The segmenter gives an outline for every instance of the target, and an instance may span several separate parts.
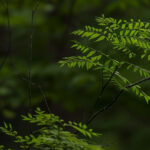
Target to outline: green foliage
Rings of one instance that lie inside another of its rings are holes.
[[[31,134],[23,136],[19,135],[17,131],[14,131],[12,125],[10,124],[4,123],[4,126],[0,128],[1,131],[7,135],[8,135],[14,138],[14,142],[15,144],[16,142],[20,149],[28,149],[30,148],[39,149],[60,150],[102,150],[101,146],[90,144],[88,143],[86,137],[91,138],[95,136],[96,136],[100,135],[92,131],[92,129],[88,129],[86,125],[81,123],[72,122],[70,121],[66,123],[61,119],[53,114],[47,114],[43,111],[40,110],[40,108],[36,108],[35,115],[30,114],[30,113],[26,116],[22,116],[24,121],[26,121],[30,123],[31,124],[35,124],[40,128]],[[80,134],[86,138],[78,138],[76,134],[70,132],[71,129],[73,129],[73,132],[76,131]],[[4,146],[0,146],[0,150],[4,150]]]
[[[81,38],[81,40],[75,41],[72,47],[75,48],[83,54],[79,56],[75,56],[64,58],[64,60],[60,61],[61,66],[67,65],[70,69],[77,66],[80,68],[85,68],[88,70],[103,70],[104,74],[104,77],[109,78],[114,71],[114,76],[111,82],[116,85],[120,88],[127,90],[125,87],[132,83],[129,78],[122,74],[120,70],[123,69],[129,70],[137,74],[141,77],[150,77],[150,72],[146,69],[141,67],[131,62],[135,58],[143,60],[143,59],[149,61],[150,59],[150,55],[149,51],[150,47],[150,22],[144,22],[140,20],[136,21],[132,19],[130,21],[124,20],[119,20],[112,18],[105,18],[103,14],[103,16],[96,19],[98,27],[85,26],[85,28],[73,32],[73,34]],[[132,86],[131,91],[134,92],[137,96],[142,97],[148,102],[150,98],[141,88],[139,85],[137,85],[133,87]],[[102,48],[105,42],[107,47]],[[86,44],[85,41],[89,41]],[[119,53],[119,59],[117,56]],[[113,55],[111,54],[113,50]]]

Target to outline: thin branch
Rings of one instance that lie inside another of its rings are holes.
[[[37,2],[34,8],[33,7],[33,11],[32,11],[34,15],[36,13],[39,7],[41,0],[37,0]]]
[[[112,102],[107,105],[103,108],[99,110],[92,115],[91,116],[87,121],[86,124],[90,124],[98,115],[106,110],[108,110],[112,105],[116,103],[119,98],[124,91],[124,89],[122,89],[112,101]],[[127,85],[128,86],[124,87],[128,89],[134,86],[138,85],[142,83],[150,80],[150,77],[146,78],[145,78],[134,83]]]
[[[150,77],[146,77],[148,78],[145,78],[134,83],[130,84],[124,88],[128,88],[127,89],[140,84],[142,83],[150,80]]]
[[[47,100],[43,90],[40,84],[39,86],[38,86],[42,95],[44,101],[49,113],[51,113],[52,112],[47,102]]]
[[[44,102],[46,106],[49,113],[53,112],[52,111],[48,104],[47,100],[42,87],[39,83],[36,83],[32,81],[31,84],[33,86],[37,87],[40,91],[42,98],[42,99]],[[20,72],[17,68],[13,62],[12,58],[11,61],[11,65],[13,68],[17,73],[17,75],[21,81],[22,80],[28,82],[28,78],[26,77],[21,73]]]
[[[31,111],[32,99],[32,73],[31,75],[32,71],[31,73],[32,69],[32,65],[33,53],[33,36],[34,22],[34,17],[39,7],[40,1],[41,0],[38,0],[35,6],[35,8],[34,6],[32,10],[31,23],[31,27],[30,42],[30,53],[29,56],[30,54],[29,59],[28,76],[28,84],[29,92],[28,90],[29,96],[29,109],[31,113],[32,109]]]
[[[31,76],[32,62],[32,58],[33,44],[33,29],[34,15],[33,10],[32,13],[31,28],[30,43],[30,52],[29,63],[28,78],[28,82],[29,92],[28,90],[29,94],[29,111],[31,112],[32,98],[32,91],[31,87],[32,83],[31,85],[32,80]]]
[[[112,102],[107,105],[103,108],[99,110],[95,113],[92,115],[91,116],[86,123],[87,125],[91,123],[98,115],[108,109],[117,101],[120,96],[124,91],[125,90],[121,90],[118,94],[113,100]]]
[[[102,79],[101,80],[101,91],[104,85],[104,69],[102,69],[101,72]]]
[[[99,101],[101,99],[104,92],[107,87],[111,81],[116,72],[118,68],[118,67],[117,65],[109,78],[105,84],[103,86],[103,69],[102,72],[102,87],[99,95],[97,99],[91,112],[90,113],[90,114],[88,118],[91,118],[91,116]]]
[[[2,63],[0,65],[0,69],[1,71],[6,62],[10,54],[11,50],[11,29],[10,20],[10,16],[9,5],[8,0],[5,0],[6,2],[5,1],[6,5],[7,18],[7,22],[8,34],[8,46],[6,54],[3,60],[2,59]]]
[[[111,81],[113,77],[118,69],[118,67],[117,65],[109,78],[102,88],[100,92],[99,96],[96,102],[95,101],[95,106],[96,106],[99,100],[102,96],[105,90]]]
[[[42,87],[41,85],[34,82],[31,82],[32,87],[33,86],[37,86],[35,87],[39,88],[42,98],[46,106],[49,113],[52,113],[52,111],[48,104],[47,100]],[[28,82],[28,79],[24,78],[26,77],[21,77],[20,79]]]
[[[94,110],[96,107],[100,99],[101,99],[104,92],[107,86],[108,86],[116,72],[118,68],[118,66],[116,66],[110,77],[104,85],[103,84],[103,69],[102,72],[102,87],[99,95],[97,99],[91,112],[90,111],[90,115],[88,117],[88,121],[86,122],[89,122],[91,118],[91,117],[93,114]]]

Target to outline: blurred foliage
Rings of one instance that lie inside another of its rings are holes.
[[[45,150],[49,149],[58,150],[71,150],[69,149],[76,150],[103,150],[100,145],[91,144],[89,139],[99,136],[99,134],[95,133],[92,129],[88,129],[86,125],[81,123],[72,122],[70,121],[65,123],[64,120],[63,120],[51,113],[47,114],[43,111],[40,110],[40,108],[37,108],[34,115],[30,114],[30,113],[26,116],[22,116],[23,120],[26,121],[31,124],[34,124],[40,128],[32,132],[33,133],[28,135],[26,134],[25,136],[19,135],[18,131],[14,131],[12,124],[8,124],[4,122],[4,126],[1,126],[0,129],[1,132],[13,138],[13,143],[12,141],[13,148],[8,148],[8,150],[15,149],[26,149],[28,150],[29,148],[36,149],[40,149]],[[66,127],[71,128],[73,129],[79,133],[84,136],[82,138],[69,131],[65,129]],[[4,145],[0,145],[1,150],[5,149]],[[8,144],[11,145],[11,143]]]
[[[50,1],[41,1],[40,6],[36,14],[35,18],[33,42],[33,54],[32,77],[32,81],[37,84],[32,86],[32,103],[34,107],[41,104],[41,107],[46,108],[40,90],[36,85],[40,84],[46,96],[49,105],[55,113],[67,120],[78,120],[82,121],[86,119],[99,93],[101,87],[100,72],[91,72],[76,70],[69,70],[66,68],[61,68],[55,63],[65,56],[76,55],[76,52],[70,48],[72,37],[70,33],[74,30],[79,28],[87,24],[91,25],[95,25],[93,17],[105,14],[110,17],[121,18],[140,18],[147,21],[150,16],[150,0],[75,0],[52,0]],[[28,84],[27,80],[29,55],[29,47],[31,19],[31,9],[37,4],[32,0],[14,0],[9,2],[10,17],[12,34],[12,52],[4,67],[0,71],[0,117],[2,122],[4,118],[16,123],[18,127],[22,126],[18,118],[18,114],[28,111]],[[149,150],[149,146],[146,139],[149,139],[150,122],[149,119],[149,105],[146,105],[144,101],[137,100],[136,96],[129,94],[124,94],[113,108],[107,112],[103,113],[91,126],[104,134],[96,141],[105,145],[105,149],[112,150],[140,150],[142,149]],[[7,18],[7,14],[5,6],[5,0],[1,0],[0,9],[0,62],[6,54],[8,39]],[[109,102],[118,90],[110,86],[104,94],[104,96],[98,107],[102,107]],[[149,87],[149,83],[144,83],[144,89],[148,91]],[[137,74],[130,76],[131,80],[138,78]],[[7,142],[6,138],[2,136],[1,141]],[[148,68],[149,64],[144,63],[145,68]],[[128,76],[128,72],[125,70],[121,70]],[[104,42],[104,47],[107,46]],[[138,63],[143,63],[142,61]]]

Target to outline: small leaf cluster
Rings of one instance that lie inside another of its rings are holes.
[[[34,124],[38,126],[40,128],[39,129],[32,132],[32,134],[27,135],[23,136],[19,135],[17,131],[14,131],[12,125],[10,124],[4,123],[4,127],[0,127],[0,131],[13,138],[19,149],[23,149],[23,150],[32,148],[30,149],[53,150],[103,150],[100,146],[92,144],[89,143],[87,138],[91,138],[95,136],[99,136],[99,134],[95,133],[92,129],[88,129],[86,125],[81,123],[72,122],[70,121],[67,123],[65,122],[57,116],[53,114],[48,114],[43,111],[39,108],[37,108],[35,112],[35,115],[30,114],[30,113],[26,116],[22,116],[24,121],[26,121],[30,123],[30,124]],[[0,145],[0,150],[4,150],[4,146]],[[76,130],[80,135],[80,136],[75,134]],[[71,134],[71,130],[73,130],[72,132]]]
[[[133,64],[133,59],[137,58],[139,60],[146,61],[150,61],[150,23],[139,20],[136,21],[132,19],[130,21],[124,20],[119,19],[119,20],[112,18],[106,18],[103,14],[102,17],[96,18],[97,23],[97,27],[87,26],[86,25],[84,29],[80,29],[73,32],[73,35],[77,36],[77,40],[73,41],[73,47],[82,54],[78,56],[66,57],[59,62],[62,67],[66,65],[70,68],[78,67],[81,68],[85,68],[88,70],[103,70],[104,75],[105,79],[109,79],[110,75],[116,70],[114,74],[113,78],[111,82],[118,87],[122,89],[129,90],[124,87],[132,83],[129,78],[122,74],[120,70],[125,69],[137,74],[141,77],[150,77],[150,71],[142,67],[138,64]],[[148,102],[150,100],[150,96],[143,91],[139,85],[132,87],[130,91],[136,94],[137,96],[142,97]],[[108,46],[104,48],[104,43]],[[119,58],[117,57],[119,53]]]

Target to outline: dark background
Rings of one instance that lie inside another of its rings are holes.
[[[101,81],[98,73],[76,69],[60,68],[57,62],[64,57],[78,54],[75,50],[70,48],[72,37],[71,32],[77,29],[81,28],[85,25],[95,25],[95,17],[100,16],[103,14],[108,17],[112,17],[124,19],[139,19],[150,21],[150,0],[49,0],[41,1],[38,9],[34,17],[33,52],[33,59],[31,72],[32,80],[36,84],[32,86],[32,110],[39,106],[45,110],[48,111],[41,92],[37,85],[41,85],[43,91],[49,106],[53,113],[60,115],[64,120],[85,121],[98,95],[101,85]],[[13,123],[15,129],[19,129],[22,134],[28,130],[26,125],[22,124],[20,114],[26,114],[29,110],[28,85],[27,79],[29,66],[30,43],[31,25],[31,16],[32,8],[36,6],[36,0],[8,0],[10,17],[11,41],[11,52],[5,64],[0,69],[0,123],[4,121]],[[135,95],[125,93],[113,107],[107,111],[103,112],[97,119],[93,121],[90,127],[103,134],[97,141],[100,144],[104,146],[106,150],[149,150],[150,146],[149,142],[150,138],[150,106],[142,99],[137,98]],[[9,47],[9,32],[7,20],[7,10],[5,6],[5,0],[1,0],[0,7],[0,65],[7,55],[7,51]],[[110,86],[105,92],[103,98],[98,107],[102,107],[112,99],[118,90]],[[9,143],[10,139],[0,134],[0,144]],[[150,83],[146,82],[143,86],[144,90],[150,93]],[[148,64],[144,65],[148,70],[149,68]],[[131,79],[135,78],[135,75],[130,77]]]

